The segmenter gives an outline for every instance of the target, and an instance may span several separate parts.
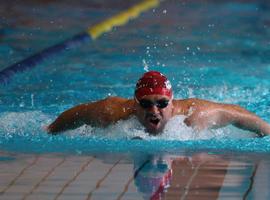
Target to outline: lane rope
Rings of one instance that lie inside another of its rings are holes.
[[[158,6],[159,2],[159,0],[146,0],[116,15],[92,27],[88,29],[89,36],[90,34],[93,40],[97,38],[102,34],[106,32],[111,31],[113,27],[125,25],[129,20],[137,18],[141,13],[157,6]]]
[[[122,26],[132,19],[137,18],[141,13],[158,6],[160,2],[159,0],[145,0],[133,6],[125,11],[123,11],[116,15],[100,23],[89,28],[84,32],[75,35],[71,38],[64,41],[60,43],[47,48],[23,60],[9,66],[1,71],[0,72],[0,84],[7,84],[11,77],[15,74],[33,68],[49,58],[66,50],[72,49],[76,48],[85,42],[94,41],[104,33],[110,31],[113,27]]]

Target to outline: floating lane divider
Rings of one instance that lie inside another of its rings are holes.
[[[34,67],[41,63],[45,60],[57,54],[70,49],[76,48],[82,44],[96,39],[105,32],[109,32],[113,27],[125,25],[129,20],[137,18],[141,13],[155,7],[159,5],[159,0],[145,0],[136,5],[98,24],[91,27],[86,31],[78,34],[60,43],[47,48],[31,56],[8,67],[0,71],[0,83],[5,85],[9,81],[12,76],[18,72],[22,72],[26,70]]]

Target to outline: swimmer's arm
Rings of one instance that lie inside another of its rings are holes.
[[[118,120],[127,118],[131,115],[133,111],[131,108],[133,104],[131,100],[126,99],[117,97],[111,97],[95,102],[78,105],[66,111],[59,115],[55,121],[46,128],[49,133],[56,134],[63,131],[76,128],[84,124],[95,126],[100,126],[102,127],[107,126],[118,121]]]
[[[79,105],[65,111],[58,116],[53,123],[52,123],[47,127],[47,131],[52,134],[56,134],[59,132],[71,129],[74,129],[82,125],[83,123],[83,113],[87,106],[87,104],[81,104],[83,105]]]
[[[229,108],[223,110],[223,116],[224,120],[223,124],[228,122],[235,126],[239,128],[257,133],[260,136],[270,135],[270,125],[262,119],[253,113],[250,112],[239,106],[235,105],[225,105]]]
[[[196,99],[192,99],[191,101],[192,106],[190,106],[192,112],[184,121],[188,126],[192,126],[196,129],[201,130],[208,128],[217,128],[226,126],[231,124],[237,127],[242,129],[251,131],[256,133],[261,136],[266,135],[270,135],[270,125],[256,115],[237,105],[215,103]]]
[[[71,129],[74,129],[84,124],[88,124],[89,123],[91,124],[91,122],[89,122],[89,119],[93,115],[91,111],[89,114],[90,115],[87,119],[85,115],[89,109],[90,111],[93,106],[92,104],[81,104],[65,111],[58,116],[54,122],[50,124],[47,128],[47,131],[52,134],[56,134],[63,131]]]

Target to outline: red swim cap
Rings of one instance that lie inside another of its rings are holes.
[[[172,98],[172,89],[170,81],[161,73],[156,71],[150,71],[143,74],[143,75],[138,81],[136,85],[135,94],[135,98],[138,100],[142,99],[144,96],[151,95],[164,95],[170,98]]]

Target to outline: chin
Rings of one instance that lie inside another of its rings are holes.
[[[146,131],[150,134],[149,135],[155,136],[158,135],[162,133],[163,129],[162,127],[155,128],[151,127],[146,127]]]

